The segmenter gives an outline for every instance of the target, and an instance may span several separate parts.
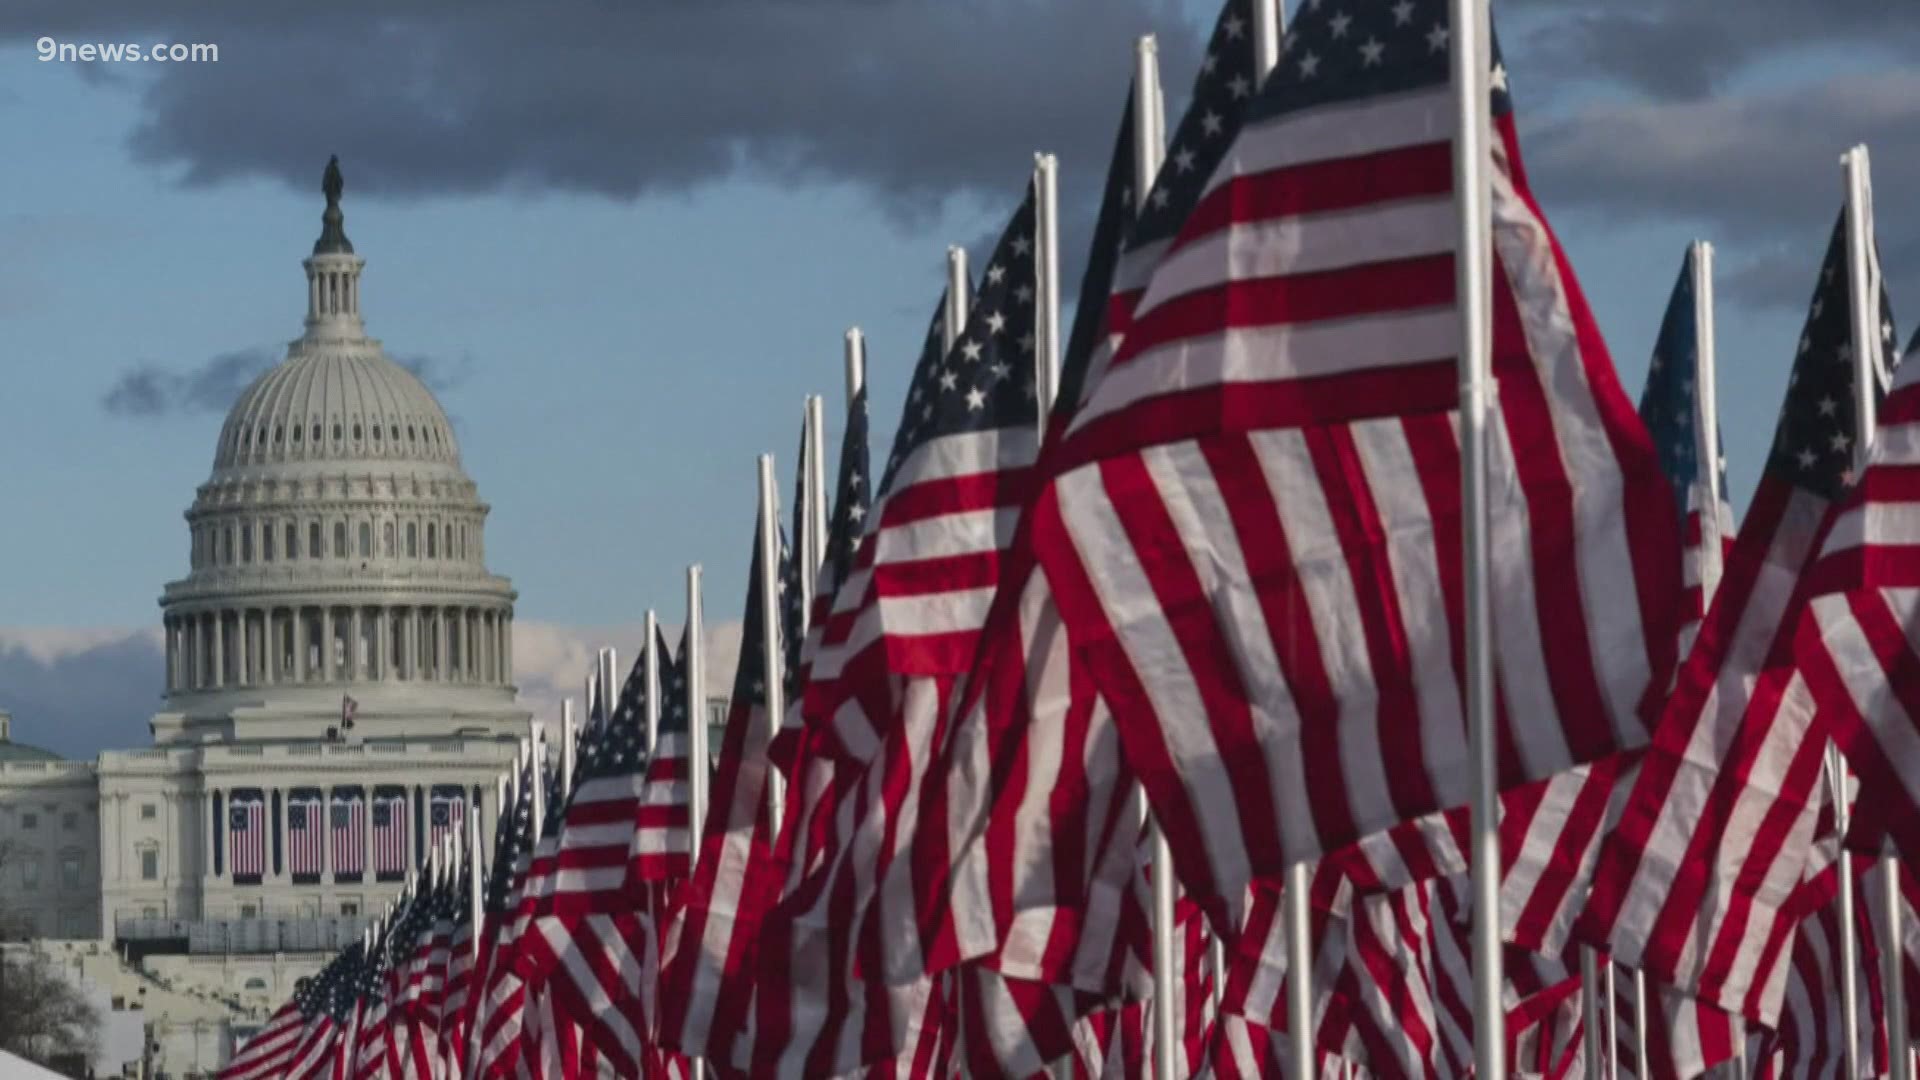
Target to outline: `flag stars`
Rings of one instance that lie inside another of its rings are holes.
[[[1017,302],[1023,305],[1031,304],[1034,294],[1032,287],[1025,284],[1015,287],[1014,294]]]
[[[1006,322],[1005,316],[997,311],[993,311],[986,316],[986,322],[990,333],[997,334],[1003,332]]]
[[[951,371],[941,373],[940,382],[942,389],[949,391],[957,390],[957,375]]]
[[[1381,65],[1385,45],[1370,37],[1369,40],[1360,46],[1360,52],[1362,57],[1363,67],[1372,67]]]
[[[970,411],[979,411],[985,408],[986,400],[986,394],[981,388],[976,386],[969,391],[966,396],[967,406]]]
[[[1430,29],[1426,36],[1426,40],[1429,47],[1430,53],[1440,53],[1447,49],[1449,41],[1449,29],[1444,25],[1437,25]]]
[[[1330,36],[1337,40],[1345,37],[1352,22],[1352,17],[1344,13],[1338,13],[1331,17],[1329,21]]]
[[[1830,438],[1830,449],[1836,453],[1843,453],[1849,451],[1851,444],[1851,438],[1844,432],[1837,432]]]
[[[1299,57],[1300,75],[1302,79],[1309,79],[1314,77],[1321,61],[1311,50]]]
[[[1816,405],[1818,411],[1821,416],[1830,416],[1835,415],[1837,404],[1831,397],[1823,397]]]
[[[1415,5],[1409,0],[1401,0],[1391,8],[1396,25],[1410,25]]]
[[[1252,88],[1250,80],[1245,75],[1237,75],[1227,83],[1231,96],[1236,100],[1246,99],[1251,93]]]
[[[1030,332],[1025,334],[1019,339],[1018,343],[1023,352],[1032,352],[1035,346],[1036,339],[1034,334]]]
[[[970,339],[963,342],[961,348],[962,358],[968,363],[977,362],[981,359],[983,348],[981,344]]]
[[[1222,134],[1224,127],[1223,118],[1213,111],[1209,110],[1202,114],[1200,120],[1204,134],[1208,136],[1216,136]],[[1132,203],[1130,187],[1126,192],[1126,203]]]
[[[1018,256],[1025,256],[1031,251],[1031,241],[1023,235],[1021,236],[1016,236],[1011,242],[1010,246],[1013,253]]]
[[[1192,171],[1195,165],[1196,156],[1191,150],[1184,148],[1177,148],[1173,156],[1174,163],[1177,171],[1183,174]]]
[[[997,264],[990,264],[986,271],[986,279],[989,284],[998,284],[1005,276],[1005,269]]]
[[[1237,15],[1231,15],[1222,24],[1222,29],[1229,40],[1237,40],[1242,36],[1245,30],[1245,22]]]
[[[1496,64],[1491,74],[1491,88],[1496,92],[1507,92],[1509,88],[1508,75],[1503,64]]]

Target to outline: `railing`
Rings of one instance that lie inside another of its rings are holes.
[[[189,954],[212,954],[335,951],[360,939],[369,920],[362,916],[326,916],[294,915],[282,918],[273,917],[233,919],[177,920],[124,917],[116,918],[116,939],[125,942],[185,941]]]

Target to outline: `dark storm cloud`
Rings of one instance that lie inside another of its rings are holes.
[[[189,185],[265,176],[312,188],[326,153],[341,154],[350,191],[402,196],[511,190],[587,192],[621,199],[685,189],[738,174],[782,183],[851,182],[871,192],[886,212],[912,220],[959,193],[996,198],[1040,148],[1061,154],[1070,191],[1093,190],[1132,67],[1132,39],[1146,30],[1161,33],[1171,87],[1185,87],[1197,47],[1191,15],[1178,0],[719,0],[555,5],[486,0],[430,8],[383,0],[280,4],[110,0],[86,5],[39,3],[0,17],[0,28],[65,39],[170,40],[219,44],[220,62],[143,67],[142,111],[130,145],[138,159],[175,169]]]
[[[135,631],[55,649],[35,648],[32,631],[0,631],[0,707],[13,713],[13,738],[73,758],[89,758],[106,749],[144,746],[150,742],[148,722],[162,703],[164,656],[158,635]]]
[[[239,394],[259,376],[279,361],[278,350],[262,346],[218,354],[198,367],[184,371],[171,370],[151,363],[141,363],[121,374],[101,398],[102,408],[111,415],[138,418],[153,418],[196,413],[223,414],[230,408]],[[411,372],[438,396],[466,382],[474,367],[471,356],[450,359],[424,354],[395,357],[396,362]]]
[[[1541,71],[1616,82],[1663,101],[1696,98],[1724,89],[1730,80],[1749,67],[1792,52],[1815,49],[1854,50],[1858,59],[1908,57],[1920,40],[1920,6],[1886,0],[1620,0],[1597,6],[1585,0],[1502,0],[1501,11],[1515,14],[1507,46],[1523,48]]]
[[[144,362],[121,374],[102,397],[101,405],[109,414],[128,417],[151,418],[190,413],[224,413],[245,387],[276,362],[276,354],[263,346],[216,355],[198,367],[182,373]]]
[[[1538,187],[1550,205],[1578,205],[1616,222],[1679,218],[1699,223],[1727,254],[1723,283],[1736,298],[1757,306],[1803,306],[1808,299],[1824,238],[1844,197],[1839,155],[1856,142],[1870,145],[1877,201],[1876,228],[1889,282],[1920,280],[1920,216],[1911,213],[1905,193],[1920,190],[1920,72],[1885,72],[1842,76],[1763,93],[1679,102],[1591,105],[1550,120],[1528,135],[1525,153]]]

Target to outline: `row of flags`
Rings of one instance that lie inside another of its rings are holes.
[[[953,275],[921,348],[892,445],[872,483],[863,349],[851,343],[847,418],[829,501],[821,431],[808,424],[790,532],[764,469],[738,667],[712,772],[695,744],[696,636],[670,650],[655,630],[616,698],[603,677],[557,757],[536,734],[509,785],[474,910],[425,888],[299,994],[235,1059],[358,1076],[1137,1076],[1148,1075],[1458,1077],[1476,1072],[1475,920],[1501,931],[1500,1050],[1517,1076],[1845,1076],[1905,1061],[1910,1024],[1897,989],[1920,973],[1910,856],[1920,849],[1920,619],[1920,367],[1901,368],[1859,182],[1829,240],[1758,489],[1736,523],[1714,405],[1710,249],[1687,252],[1637,408],[1626,395],[1580,287],[1527,181],[1506,72],[1496,47],[1488,66],[1491,405],[1486,474],[1487,563],[1465,566],[1455,68],[1444,0],[1319,0],[1302,6],[1269,67],[1270,0],[1226,0],[1171,138],[1145,64],[1126,102],[1072,330],[1060,352],[1045,296],[1057,229],[1047,183],[1028,183],[977,278]],[[1466,697],[1469,576],[1490,586],[1498,799],[1497,911],[1474,910]],[[457,1006],[451,979],[394,975],[432,962],[440,909],[471,955]]]
[[[425,843],[417,859],[412,859],[407,794],[400,788],[376,788],[370,797],[360,788],[338,788],[324,795],[319,788],[296,788],[287,793],[285,804],[286,869],[295,882],[314,882],[329,872],[339,878],[357,878],[365,873],[370,853],[374,874],[397,880],[450,836],[463,835],[468,798],[461,787],[435,787],[428,795]],[[239,884],[258,884],[268,875],[276,821],[269,815],[267,794],[259,789],[236,789],[229,794],[225,826],[233,879]]]

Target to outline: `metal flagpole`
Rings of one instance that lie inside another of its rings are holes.
[[[784,718],[784,653],[781,630],[780,575],[778,541],[778,507],[774,457],[769,453],[758,457],[759,511],[758,560],[762,607],[763,693],[769,739],[777,737]],[[778,824],[784,818],[784,781],[778,770],[768,770],[768,797],[771,820]]]
[[[1061,360],[1058,201],[1058,167],[1055,155],[1036,153],[1033,182],[1036,196],[1036,238],[1034,252],[1038,307],[1036,322],[1036,392],[1038,403],[1038,430],[1043,436],[1057,393]]]
[[[650,608],[645,614],[644,623],[645,640],[642,649],[644,678],[646,683],[645,748],[650,756],[657,745],[659,723],[661,714],[659,655],[657,650],[658,628],[657,613]]]
[[[1604,969],[1606,1056],[1606,1070],[1607,1080],[1618,1080],[1618,1023],[1616,1001],[1616,966],[1609,960]]]
[[[1905,954],[1902,944],[1903,905],[1899,879],[1899,864],[1895,855],[1889,853],[1881,855],[1878,866],[1883,922],[1887,938],[1880,948],[1889,1061],[1889,1080],[1913,1080],[1912,1060],[1909,1051],[1909,1035],[1906,1019],[1906,998],[1903,977]]]
[[[1637,969],[1633,972],[1634,986],[1635,1080],[1646,1080],[1650,1076],[1647,1032],[1648,1014],[1647,992],[1644,972]]]
[[[1491,309],[1490,186],[1485,172],[1490,142],[1489,80],[1491,23],[1487,0],[1449,0],[1452,80],[1456,110],[1453,174],[1459,229],[1455,267],[1460,326],[1460,391],[1465,604],[1465,694],[1472,772],[1471,794],[1472,962],[1474,977],[1475,1071],[1480,1080],[1505,1080],[1499,887],[1500,860],[1488,569],[1490,555],[1488,494],[1489,418],[1496,395],[1490,364]]]
[[[951,245],[948,249],[948,279],[945,312],[942,321],[943,344],[942,349],[943,356],[950,352],[963,329],[970,305],[970,283],[967,254],[964,248]]]
[[[601,690],[601,723],[609,723],[616,707],[619,694],[618,658],[616,649],[610,646],[600,649],[598,656],[598,668]]]
[[[1171,853],[1164,834],[1150,822],[1150,866],[1154,1037],[1153,1076],[1160,1080],[1177,1077],[1175,1051],[1177,1032],[1173,1010],[1175,950],[1174,941],[1175,887]],[[1157,38],[1146,34],[1137,40],[1133,116],[1134,130],[1133,195],[1136,212],[1144,207],[1164,157],[1164,137],[1159,128],[1158,109],[1155,102],[1158,90]]]
[[[709,776],[708,734],[705,713],[704,625],[702,599],[702,567],[695,563],[686,570],[686,642],[684,654],[679,658],[684,670],[689,750],[689,805],[690,877],[700,851],[706,814]],[[689,1080],[704,1080],[707,1075],[703,1058],[689,1056]],[[658,675],[657,658],[650,666],[656,689]]]
[[[1583,1036],[1586,1043],[1586,1051],[1583,1055],[1583,1074],[1586,1080],[1602,1080],[1601,1056],[1599,1052],[1601,1023],[1599,1011],[1599,984],[1597,951],[1589,946],[1583,946],[1580,951],[1580,984]],[[1476,926],[1479,917],[1476,911]]]
[[[1847,198],[1846,225],[1849,263],[1851,344],[1854,363],[1858,428],[1855,446],[1855,477],[1864,473],[1877,430],[1878,393],[1884,388],[1883,340],[1878,302],[1880,291],[1872,247],[1873,217],[1869,150],[1858,144],[1842,156]],[[1902,917],[1897,858],[1883,853],[1879,863],[1881,891],[1875,898],[1882,906],[1882,927],[1888,938],[1881,943],[1884,1018],[1889,1050],[1890,1080],[1912,1080],[1912,1062],[1909,1056],[1903,978]],[[1843,982],[1844,1002],[1854,999],[1846,1034],[1850,1075],[1857,1075],[1857,995],[1852,977]],[[1846,809],[1844,763],[1836,750],[1831,750],[1837,809]],[[1850,859],[1841,858],[1843,896],[1850,901]],[[1843,923],[1850,937],[1854,924],[1850,902],[1842,910]],[[1853,958],[1843,955],[1843,971],[1856,971],[1857,947]]]
[[[847,329],[845,336],[845,393],[847,406],[850,410],[854,398],[864,386],[865,370],[865,343],[863,331],[858,326]]]
[[[1284,13],[1279,0],[1255,0],[1253,6],[1256,79],[1261,80],[1277,65],[1280,53],[1280,43],[1284,28]]]

